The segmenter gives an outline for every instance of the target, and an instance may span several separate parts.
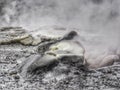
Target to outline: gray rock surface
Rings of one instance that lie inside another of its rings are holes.
[[[25,30],[20,27],[4,27],[0,29],[0,44],[6,44],[13,43],[17,43],[26,44],[24,45],[32,43],[32,38]],[[27,41],[27,42],[24,41],[28,40]]]
[[[119,90],[120,88],[119,86],[120,82],[120,65],[116,65],[102,68],[101,69],[93,70],[87,70],[89,71],[82,70],[82,66],[78,68],[76,64],[67,63],[63,63],[61,62],[56,66],[52,68],[45,69],[37,71],[35,75],[29,79],[23,79],[19,73],[14,72],[10,73],[10,71],[18,67],[18,61],[20,58],[27,57],[30,55],[28,54],[32,55],[33,54],[28,52],[22,51],[18,51],[18,52],[13,50],[11,51],[6,51],[7,49],[6,50],[0,50],[0,56],[1,54],[0,62],[1,60],[0,67],[0,90],[40,90],[38,89],[43,90],[102,90],[106,89],[111,90]],[[13,78],[15,77],[17,75],[21,78],[17,80]],[[1,48],[10,46],[11,45],[6,46],[2,45],[0,48],[1,49]],[[18,47],[25,48],[27,47],[21,46]],[[29,46],[28,49],[30,49]]]
[[[71,31],[60,39],[53,42],[54,43],[48,42],[50,43],[46,44],[43,43],[44,48],[45,48],[44,50],[40,51],[39,52],[40,55],[33,55],[27,58],[24,58],[25,63],[24,61],[20,66],[20,70],[19,70],[21,74],[21,75],[26,76],[27,76],[27,73],[28,75],[30,71],[31,73],[35,71],[35,70],[39,68],[40,69],[50,65],[56,62],[60,62],[61,59],[61,62],[68,63],[79,63],[79,67],[81,65],[83,65],[84,61],[84,49],[81,45],[80,43],[73,39],[77,34],[75,31]],[[39,47],[39,49],[43,48],[43,47]],[[47,45],[46,47],[44,46]],[[51,45],[48,45],[49,44]]]
[[[32,32],[27,32],[26,30],[21,27],[4,27],[0,29],[0,44],[6,44],[15,43],[19,43],[25,45],[37,45],[41,43],[46,41],[50,41],[52,40],[54,41],[63,39],[63,37],[67,39],[68,38],[72,38],[70,37],[75,35],[65,35],[69,32],[64,28],[62,28],[55,26],[51,28],[50,27],[46,28],[44,26],[44,30],[42,27],[37,30],[31,31]],[[57,28],[58,30],[56,34],[54,33],[53,35],[53,33]],[[76,34],[75,32],[71,32],[73,33],[69,33],[72,34]],[[66,37],[67,36],[69,37]]]
[[[120,88],[120,66],[118,62],[114,65],[109,66],[100,68],[95,70],[90,70],[86,68],[83,64],[84,58],[84,49],[81,45],[80,43],[76,42],[72,36],[76,35],[77,34],[66,33],[63,37],[56,40],[49,40],[41,43],[37,46],[30,46],[22,45],[18,43],[14,43],[7,45],[7,43],[3,45],[4,44],[0,45],[0,90],[119,90]],[[8,29],[4,29],[3,31],[0,31],[0,33],[6,30]],[[73,48],[77,47],[77,49]],[[8,32],[9,33],[10,29]]]

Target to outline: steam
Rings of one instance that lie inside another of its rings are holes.
[[[82,43],[86,50],[86,58],[94,59],[101,58],[97,56],[99,56],[104,57],[105,55],[112,54],[120,54],[120,27],[120,0],[0,0],[0,26],[21,26],[29,30],[30,29],[34,30],[35,29],[39,28],[40,26],[51,25],[61,25],[67,27],[73,27],[81,29],[76,31],[80,33],[81,38],[78,40]]]

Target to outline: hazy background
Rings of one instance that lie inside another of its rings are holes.
[[[87,58],[91,58],[95,60],[97,60],[98,56],[103,56],[107,53],[108,54],[119,54],[120,50],[120,4],[120,0],[0,0],[0,27],[5,26],[21,26],[29,30],[33,30],[45,25],[62,25],[68,27],[73,27],[81,29],[77,31],[80,33],[81,38],[79,39],[82,43],[86,50],[86,56]]]

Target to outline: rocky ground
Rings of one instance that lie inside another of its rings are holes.
[[[42,48],[37,46],[26,46],[19,43],[14,43],[12,44],[0,45],[0,90],[119,90],[120,88],[120,65],[118,64],[117,64],[110,66],[101,68],[94,70],[90,70],[88,69],[84,66],[79,64],[79,62],[73,60],[74,58],[70,61],[69,58],[64,58],[64,60],[60,60],[56,63],[54,63],[51,65],[36,69],[34,72],[29,73],[29,76],[25,77],[23,77],[21,73],[17,71],[19,68],[22,62],[24,62],[25,59],[20,59],[23,58],[27,58],[31,56],[31,55],[35,56],[36,54],[40,54],[42,53],[37,51]],[[58,56],[60,54],[56,52]],[[67,39],[67,37],[64,38]],[[58,42],[60,42],[59,39]],[[25,65],[22,66],[25,67]],[[72,53],[75,54],[77,53]]]
[[[32,54],[36,53],[35,51],[37,50],[33,49],[30,48],[34,48],[29,46],[30,47],[19,45],[1,45],[0,48],[0,90],[104,90],[102,89],[111,90],[119,90],[120,88],[120,66],[118,65],[111,66],[102,68],[97,70],[86,70],[78,68],[69,64],[68,65],[60,63],[53,69],[47,70],[45,70],[41,72],[36,72],[36,75],[31,78],[25,79],[20,76],[19,73],[15,72],[14,70],[19,64],[17,60],[21,58],[22,57],[27,57]],[[67,67],[67,69],[63,69],[66,67]],[[12,71],[13,69],[13,72],[10,71]]]

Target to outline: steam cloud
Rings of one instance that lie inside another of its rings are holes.
[[[48,25],[61,25],[67,27],[75,27],[80,29],[78,31],[81,37],[80,42],[82,42],[82,43],[86,50],[86,58],[90,60],[98,60],[105,56],[105,55],[112,54],[118,54],[120,55],[120,9],[120,0],[0,0],[0,26],[21,26],[28,29],[35,29],[41,27],[39,26]]]

